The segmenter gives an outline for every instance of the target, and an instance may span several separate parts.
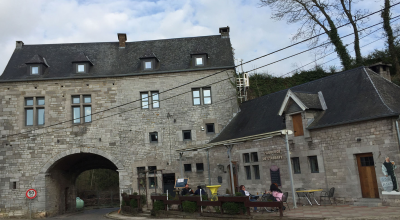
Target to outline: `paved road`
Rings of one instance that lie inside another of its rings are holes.
[[[53,219],[72,220],[81,220],[79,219],[86,220],[93,220],[108,219],[103,216],[108,213],[120,209],[118,208],[105,208],[103,209],[98,209],[86,210],[82,213],[73,214],[57,216],[56,217],[48,218],[46,219]]]

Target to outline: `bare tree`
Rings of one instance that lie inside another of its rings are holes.
[[[356,21],[361,17],[365,16],[365,14],[369,12],[368,11],[362,10],[360,9],[352,11],[352,4],[355,2],[352,0],[340,0],[340,4],[341,8],[337,7],[338,12],[342,11],[342,14],[348,19],[346,19],[351,25],[353,29],[354,35],[354,49],[356,57],[356,61],[355,59],[357,65],[361,65],[363,61],[361,54],[359,43],[359,38],[358,27]]]
[[[278,20],[287,19],[287,23],[302,23],[296,34],[294,35],[293,40],[304,39],[319,35],[319,34],[324,33],[328,36],[329,40],[332,44],[341,61],[342,66],[346,69],[351,68],[351,57],[338,34],[335,22],[339,22],[343,19],[336,20],[334,21],[331,17],[332,14],[337,16],[338,1],[336,0],[328,1],[330,0],[260,0],[262,6],[269,6],[273,11],[272,18]],[[310,46],[316,45],[320,41],[320,37],[316,37],[311,41]]]
[[[383,27],[387,36],[387,41],[389,52],[391,56],[392,60],[392,64],[394,68],[395,72],[395,74],[393,77],[393,81],[400,81],[400,66],[396,52],[395,43],[394,45],[395,39],[394,35],[393,37],[393,32],[390,23],[390,16],[391,18],[390,11],[390,0],[384,0],[384,8],[381,15],[383,19]]]

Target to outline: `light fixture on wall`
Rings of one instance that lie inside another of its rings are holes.
[[[201,130],[204,131],[204,126],[201,126]]]

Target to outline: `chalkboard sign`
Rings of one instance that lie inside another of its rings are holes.
[[[382,186],[384,190],[384,191],[389,192],[391,192],[393,189],[393,183],[391,177],[380,177],[380,179]]]
[[[280,170],[277,166],[276,166],[275,165],[270,168],[271,183],[277,183],[279,187],[280,186],[281,186]]]
[[[187,184],[189,179],[187,178],[178,178],[180,179],[176,179],[175,184],[175,188],[184,188],[186,184]]]

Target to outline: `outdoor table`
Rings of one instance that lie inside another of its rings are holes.
[[[323,190],[321,189],[313,189],[309,190],[300,190],[295,192],[301,192],[305,193],[305,196],[311,206],[312,206],[312,202],[310,201],[311,195],[310,195],[311,193],[314,200],[317,205],[320,205],[317,201],[314,196],[314,192],[319,192]]]

